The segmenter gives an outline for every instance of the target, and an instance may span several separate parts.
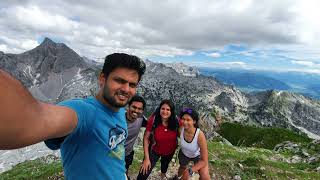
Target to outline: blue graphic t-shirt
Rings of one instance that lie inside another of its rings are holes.
[[[86,99],[79,99],[69,100],[59,103],[59,105],[68,107],[72,109],[76,112],[78,119],[77,127],[73,131],[73,132],[64,138],[53,139],[45,141],[46,145],[51,149],[56,149],[60,148],[64,171],[64,174],[67,180],[71,180],[106,179],[110,180],[114,179],[119,180],[125,179],[125,163],[124,159],[125,155],[124,143],[127,135],[127,128],[124,109],[120,109],[118,112],[114,112],[110,109],[102,104],[94,97],[91,97]]]

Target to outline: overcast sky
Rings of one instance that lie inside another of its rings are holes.
[[[115,0],[104,1],[64,0],[47,1],[43,0],[24,1],[12,0],[0,0],[0,51],[7,53],[20,53],[33,48],[40,44],[46,36],[57,42],[64,43],[81,55],[92,59],[99,60],[111,52],[125,52],[155,61],[162,62],[183,62],[187,64],[206,67],[284,70],[291,70],[320,73],[320,10],[320,1],[316,0],[198,0],[191,1],[187,0],[145,0],[139,1],[129,0],[125,1]]]

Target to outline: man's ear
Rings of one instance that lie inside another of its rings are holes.
[[[98,80],[99,86],[100,88],[104,86],[106,80],[105,76],[103,72],[101,72],[99,76],[99,82]]]

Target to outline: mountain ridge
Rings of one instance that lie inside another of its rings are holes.
[[[162,99],[171,99],[175,102],[177,111],[185,106],[197,108],[211,121],[215,124],[215,117],[207,116],[213,112],[217,112],[221,115],[228,121],[234,121],[248,123],[254,123],[258,125],[269,125],[290,128],[298,131],[294,124],[303,125],[303,128],[312,129],[312,133],[320,134],[319,130],[314,130],[311,125],[317,128],[320,121],[315,115],[320,115],[319,102],[306,97],[281,91],[266,91],[252,95],[243,93],[233,86],[224,84],[212,77],[200,75],[196,68],[192,68],[182,63],[175,64],[163,64],[145,60],[147,67],[146,73],[139,84],[138,91],[140,95],[144,96],[148,104],[147,111],[153,111]],[[23,82],[23,83],[32,92],[34,96],[48,102],[56,103],[63,100],[76,97],[85,97],[96,94],[98,88],[96,80],[102,68],[102,64],[96,64],[81,57],[69,47],[62,43],[56,43],[46,37],[43,42],[37,47],[33,49],[17,55],[11,54],[3,54],[0,58],[0,67],[6,70]],[[297,119],[304,117],[307,121],[303,123]],[[271,108],[276,105],[279,106],[278,109]],[[280,96],[270,96],[279,93]],[[314,113],[309,115],[308,112]],[[254,100],[256,104],[252,103]]]
[[[146,72],[139,84],[137,92],[145,98],[147,103],[147,112],[152,112],[158,105],[162,99],[172,99],[176,105],[176,112],[179,113],[179,110],[184,107],[192,107],[198,109],[201,117],[200,124],[207,137],[210,137],[214,132],[220,121],[233,121],[260,126],[267,126],[282,127],[294,130],[294,131],[307,134],[313,138],[319,139],[320,131],[320,102],[297,94],[271,90],[258,93],[254,95],[244,93],[233,86],[224,84],[212,77],[200,75],[189,76],[196,73],[195,69],[183,67],[183,72],[175,67],[169,67],[163,64],[145,60],[147,67]],[[30,91],[34,97],[45,102],[56,103],[71,98],[93,96],[99,88],[97,82],[98,76],[102,68],[102,64],[97,64],[79,56],[71,49],[67,46],[61,43],[55,43],[49,39],[45,39],[46,40],[36,48],[17,55],[11,54],[0,53],[0,68],[7,71],[22,82]],[[25,157],[23,154],[28,152],[23,150],[20,157]],[[8,163],[5,159],[1,159],[2,162]]]
[[[306,73],[294,71],[282,72],[262,70],[238,69],[207,68],[201,67],[199,70],[201,74],[212,76],[217,78],[223,83],[235,85],[236,87],[241,89],[241,91],[246,92],[263,91],[272,89],[277,90],[284,90],[301,94],[311,97],[314,99],[320,99],[320,93],[317,87],[319,87],[320,75],[320,74],[310,73]]]

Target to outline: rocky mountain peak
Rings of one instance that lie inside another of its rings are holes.
[[[55,51],[63,50],[67,51],[71,51],[75,53],[77,56],[78,54],[73,51],[73,50],[63,43],[57,43],[53,41],[49,38],[45,37],[45,38],[39,46],[38,46],[33,50],[40,50],[51,49]]]
[[[62,43],[57,43],[46,37],[40,44],[41,45],[39,45],[33,49],[29,51],[27,51],[24,53],[22,54],[35,54],[40,53],[48,55],[51,54],[56,54],[56,50],[57,51],[61,49],[58,49],[59,44],[61,46]],[[64,48],[68,48],[66,45]]]
[[[148,59],[144,60],[144,61],[147,67],[148,66],[152,64],[154,63]]]
[[[16,56],[17,63],[26,65],[31,67],[34,73],[40,73],[41,76],[45,75],[46,78],[50,72],[57,73],[61,72],[67,69],[74,67],[83,68],[85,65],[85,61],[74,51],[63,43],[56,43],[49,38],[45,38],[43,42],[40,45],[33,49]]]
[[[274,126],[288,128],[293,129],[300,132],[306,133],[310,138],[320,139],[320,130],[319,132],[320,123],[319,119],[320,115],[320,102],[313,100],[302,95],[290,92],[285,91],[281,91],[269,90],[271,91],[262,92],[254,94],[249,97],[249,105],[250,103],[249,111],[253,111],[251,118],[258,122],[262,125],[269,126]]]
[[[177,62],[179,63],[170,63],[164,64],[168,67],[171,67],[172,68],[178,73],[182,75],[192,77],[196,77],[200,74],[198,69],[196,67],[192,67],[185,64],[181,62]]]
[[[57,98],[61,98],[61,94],[65,91],[65,87],[71,81],[74,83],[82,78],[86,78],[81,74],[85,71],[87,73],[93,73],[96,66],[88,63],[74,51],[63,43],[57,43],[46,37],[40,45],[33,49],[20,54],[5,54],[0,60],[0,67],[9,72],[23,83],[32,93],[36,97],[41,100],[55,102]],[[78,96],[78,91],[73,89],[72,95],[76,97]],[[92,86],[87,86],[89,90]]]
[[[39,45],[42,46],[54,46],[58,43],[56,43],[47,37],[45,37],[45,38],[41,44]]]

